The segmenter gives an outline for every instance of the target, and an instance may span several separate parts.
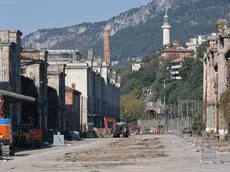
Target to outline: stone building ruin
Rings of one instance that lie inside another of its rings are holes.
[[[203,118],[206,123],[206,132],[214,131],[222,136],[229,132],[229,123],[226,119],[225,113],[219,108],[219,103],[222,93],[229,89],[230,89],[230,85],[228,83],[230,71],[228,68],[230,62],[229,57],[226,56],[230,50],[230,28],[228,28],[228,24],[227,20],[223,19],[219,19],[216,24],[216,35],[211,36],[208,38],[209,44],[207,51],[204,55],[203,81]]]

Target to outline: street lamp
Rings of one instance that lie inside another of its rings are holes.
[[[125,122],[127,122],[127,110],[125,110]]]

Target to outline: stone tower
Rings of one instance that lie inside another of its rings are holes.
[[[110,40],[110,32],[109,28],[106,28],[104,31],[103,37],[104,43],[104,60],[102,60],[108,64],[106,65],[110,65],[111,61],[111,55]]]
[[[164,18],[164,22],[162,26],[163,32],[163,45],[170,43],[170,31],[171,27],[168,22],[169,16],[168,18],[167,11],[168,10],[166,10]]]

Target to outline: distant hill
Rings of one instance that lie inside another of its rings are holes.
[[[41,29],[30,34],[24,37],[23,41],[24,47],[29,48],[35,47],[54,49],[78,49],[85,54],[88,48],[92,47],[96,49],[96,55],[102,55],[103,53],[102,34],[103,30],[107,25],[111,25],[112,43],[112,58],[118,60],[150,54],[156,51],[162,45],[162,33],[161,26],[163,21],[163,17],[165,9],[168,8],[169,19],[172,26],[171,36],[171,40],[177,40],[183,43],[190,37],[196,36],[196,34],[206,34],[215,31],[215,23],[218,18],[230,18],[230,0],[153,0],[152,2],[139,8],[132,9],[108,20],[109,21],[105,21],[94,23],[84,23],[72,26],[62,28],[46,29]]]

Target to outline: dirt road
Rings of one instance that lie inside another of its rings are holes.
[[[156,136],[150,135],[148,136],[137,136],[133,138],[123,139],[114,139],[110,138],[106,139],[98,139],[86,140],[78,142],[74,142],[70,147],[66,145],[62,147],[57,147],[44,150],[34,151],[27,151],[19,153],[17,155],[14,159],[7,162],[0,162],[0,171],[9,172],[32,172],[40,171],[51,172],[65,171],[94,172],[151,172],[155,171],[168,172],[187,172],[191,171],[198,172],[213,172],[220,171],[225,172],[229,171],[229,165],[217,164],[211,164],[209,165],[200,163],[201,157],[201,152],[195,152],[192,146],[184,143],[184,141],[176,136],[172,135],[166,135]]]

